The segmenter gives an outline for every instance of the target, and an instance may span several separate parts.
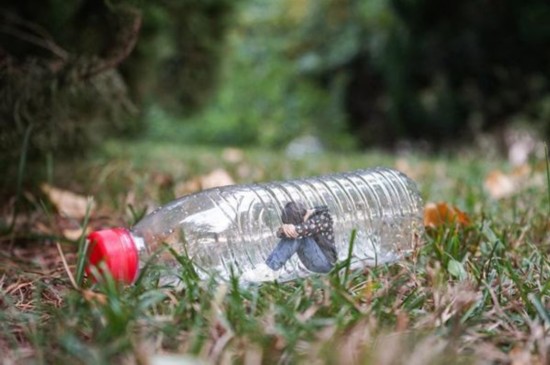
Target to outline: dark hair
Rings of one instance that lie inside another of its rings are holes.
[[[286,204],[281,216],[282,222],[286,224],[302,224],[306,211],[305,207],[300,203],[290,202]]]

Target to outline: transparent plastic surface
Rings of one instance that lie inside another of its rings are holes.
[[[273,270],[266,264],[266,260],[280,241],[279,229],[283,223],[281,216],[288,202],[298,202],[307,208],[322,206],[327,208],[333,223],[334,243],[339,261],[347,259],[352,231],[356,230],[351,262],[353,269],[396,261],[411,252],[423,233],[423,205],[415,183],[399,171],[385,168],[370,169],[306,179],[262,184],[238,185],[216,188],[183,197],[152,212],[131,229],[132,235],[146,244],[139,246],[141,259],[153,253],[164,241],[178,252],[189,256],[201,272],[216,272],[225,278],[229,277],[232,269],[244,281],[254,282],[272,280],[284,281],[311,274],[297,255],[290,257],[279,270]]]

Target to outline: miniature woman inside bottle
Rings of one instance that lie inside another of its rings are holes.
[[[332,218],[326,206],[316,207],[312,209],[307,209],[300,203],[290,202],[286,204],[281,217],[283,224],[278,230],[277,235],[281,239],[275,248],[266,260],[266,264],[273,270],[279,270],[296,252],[301,261],[308,270],[319,273],[326,273],[330,271],[334,265],[337,259],[337,255],[334,238]]]

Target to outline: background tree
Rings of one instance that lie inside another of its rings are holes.
[[[61,155],[66,151],[80,151],[109,135],[136,132],[181,142],[212,143],[282,147],[298,135],[315,134],[330,148],[350,148],[358,145],[391,147],[403,139],[425,140],[436,146],[457,140],[467,141],[479,131],[491,131],[511,123],[529,124],[549,134],[550,108],[550,6],[546,0],[503,0],[495,3],[472,0],[443,5],[433,0],[278,0],[228,0],[144,1],[48,0],[39,3],[23,0],[1,5],[0,50],[0,135],[2,163],[14,164],[24,146],[27,157],[41,160],[46,155]]]
[[[107,136],[117,135],[143,130],[147,121],[140,117],[147,103],[156,103],[177,112],[188,114],[205,103],[214,88],[225,30],[232,12],[234,2],[223,0],[174,2],[166,1],[65,1],[49,0],[38,3],[28,0],[21,0],[0,5],[0,113],[0,162],[13,170],[22,152],[29,160],[43,160],[47,155],[61,157],[69,152],[82,152]]]

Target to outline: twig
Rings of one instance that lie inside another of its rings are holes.
[[[0,12],[4,24],[0,29],[0,31],[18,38],[40,47],[48,50],[63,60],[68,60],[69,53],[56,43],[51,35],[42,27],[37,24],[27,21],[14,14],[3,11]],[[27,31],[23,31],[9,25],[10,24],[19,25],[24,28],[26,28],[34,33],[34,34]]]
[[[62,249],[60,243],[56,240],[56,245],[62,261],[64,267],[67,274],[72,285],[76,290],[80,290],[69,267]]]

